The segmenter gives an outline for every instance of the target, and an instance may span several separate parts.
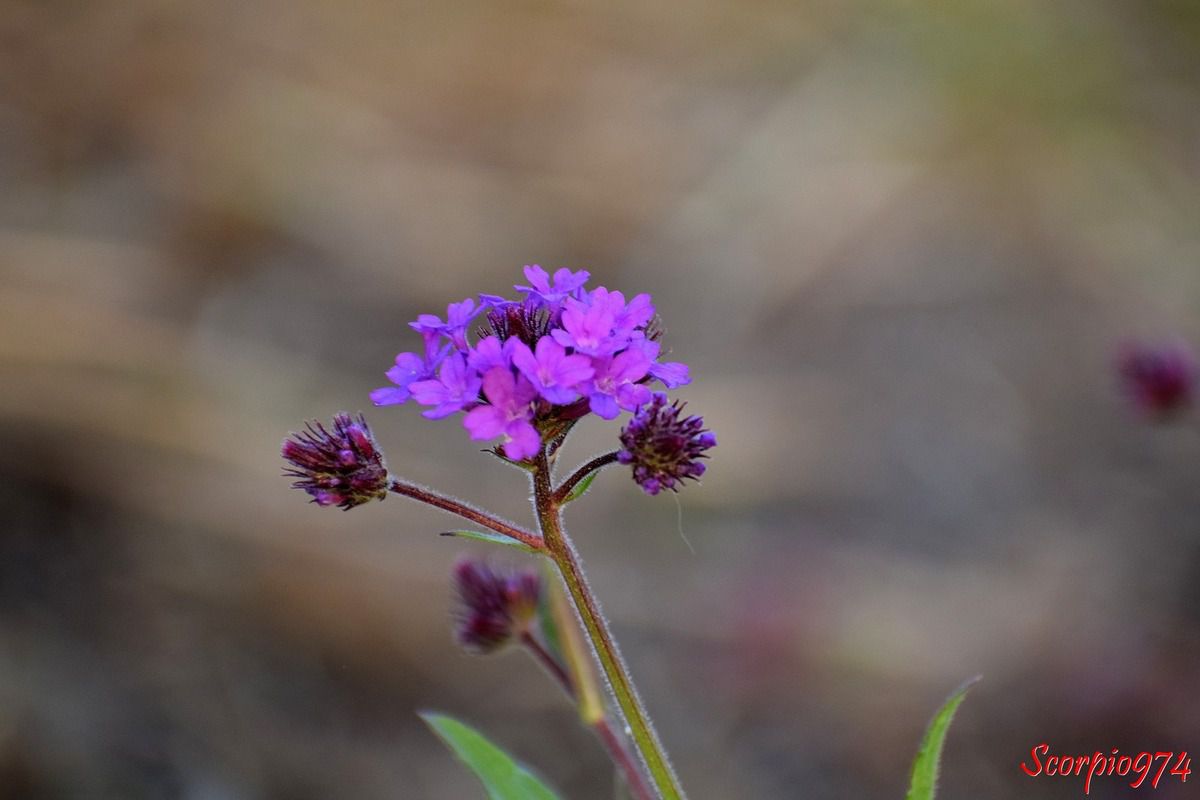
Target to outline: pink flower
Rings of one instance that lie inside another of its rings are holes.
[[[474,440],[487,440],[502,436],[505,440],[503,447],[505,455],[512,460],[523,460],[536,454],[540,447],[540,436],[531,421],[532,411],[530,404],[537,395],[536,389],[522,376],[514,376],[508,368],[496,367],[487,372],[483,379],[483,392],[490,404],[476,406],[464,417],[464,426]]]

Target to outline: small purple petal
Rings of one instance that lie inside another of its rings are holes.
[[[576,386],[592,377],[593,369],[587,356],[567,356],[563,346],[549,338],[542,338],[536,345],[536,354],[520,341],[515,344],[512,355],[513,363],[547,401],[556,404],[566,404],[578,399],[579,393]]]
[[[515,305],[518,303],[498,295],[481,293],[477,296],[483,309],[502,308],[511,305]]]
[[[534,426],[527,420],[514,420],[507,425],[505,432],[508,439],[504,445],[505,456],[513,460],[521,460],[531,457],[537,453],[540,448],[540,438]]]
[[[616,418],[619,414],[620,410],[616,400],[611,394],[607,394],[600,392],[593,392],[589,398],[591,411],[604,419],[608,420]]]
[[[490,336],[477,343],[476,347],[468,353],[468,365],[482,375],[494,368],[499,367],[507,369],[510,365],[513,347],[521,343],[515,339],[509,339],[502,343],[498,336]]]
[[[441,334],[445,329],[445,325],[438,316],[429,314],[420,314],[416,321],[409,323],[412,328],[423,334],[430,333]]]
[[[651,360],[644,351],[635,347],[631,347],[612,358],[608,374],[615,383],[640,380],[646,376],[651,365]]]
[[[668,362],[666,363],[654,363],[649,368],[649,374],[660,381],[669,388],[675,388],[689,384],[691,379],[688,365],[681,362]]]
[[[655,310],[650,294],[642,293],[635,296],[617,315],[615,324],[618,331],[627,335],[637,329],[643,328],[654,316]]]
[[[625,410],[634,411],[646,403],[650,401],[652,393],[649,388],[641,384],[625,383],[618,388],[616,396],[619,406]]]
[[[384,406],[404,404],[411,396],[411,392],[406,388],[390,387],[383,387],[371,391],[369,396],[374,405],[379,406]]]
[[[554,273],[553,282],[547,272],[538,265],[529,265],[524,268],[524,274],[531,285],[515,285],[516,290],[526,293],[527,297],[536,297],[551,307],[556,307],[565,299],[580,290],[591,275],[586,271],[573,272],[569,269],[561,268]]]
[[[484,394],[492,405],[505,410],[513,403],[515,392],[515,380],[510,370],[502,367],[497,367],[490,370],[484,375],[482,385]]]
[[[477,401],[481,380],[475,371],[468,369],[464,357],[458,353],[454,353],[446,359],[439,373],[438,379],[414,382],[409,388],[413,397],[419,404],[437,406],[432,410],[424,412],[424,416],[433,419],[441,418]]]
[[[504,431],[506,422],[504,413],[494,406],[486,405],[480,405],[468,412],[464,418],[463,423],[473,440],[485,440],[494,438],[501,435]]]

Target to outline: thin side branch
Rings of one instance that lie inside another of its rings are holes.
[[[606,715],[602,716],[591,725],[637,800],[654,800],[654,795],[646,783],[640,768],[622,740],[613,729]],[[571,679],[563,665],[550,653],[536,637],[527,632],[521,636],[520,641],[543,668],[555,679],[571,701],[577,701],[576,693]]]
[[[457,515],[496,532],[516,540],[536,551],[544,551],[545,547],[542,537],[497,518],[481,510],[449,497],[438,494],[424,487],[403,482],[394,478],[389,483],[389,491],[411,498],[440,509]]]
[[[568,497],[573,489],[584,479],[589,475],[610,464],[616,463],[618,451],[613,451],[596,457],[580,467],[554,491],[554,502],[559,505]]]

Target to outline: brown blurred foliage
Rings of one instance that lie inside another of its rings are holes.
[[[738,2],[458,3],[8,0],[0,13],[0,795],[13,798],[466,798],[480,791],[414,716],[433,707],[473,721],[573,798],[610,798],[611,770],[546,678],[518,655],[472,660],[451,643],[448,571],[458,546],[434,535],[452,522],[396,498],[346,514],[308,507],[279,474],[278,442],[306,418],[362,409],[395,353],[414,344],[407,320],[479,291],[504,293],[527,263],[590,269],[600,284],[655,293],[676,357],[691,364],[697,381],[681,393],[721,440],[704,483],[671,500],[644,497],[619,470],[605,475],[573,512],[572,528],[679,771],[696,798],[899,798],[926,716],[963,677],[985,675],[950,733],[944,797],[1062,798],[1082,786],[1024,777],[1017,765],[1042,740],[1065,752],[1200,748],[1200,428],[1193,417],[1155,427],[1130,415],[1114,389],[1113,346],[1126,335],[1200,336],[1200,12],[1179,0]],[[454,422],[428,423],[411,408],[367,410],[395,471],[526,520],[522,477],[481,455]],[[610,445],[615,429],[594,422],[570,446],[575,459]],[[1092,785],[1093,797],[1125,796],[1112,778]],[[1167,782],[1154,796],[1181,797],[1189,787]]]

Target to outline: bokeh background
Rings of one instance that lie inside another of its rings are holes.
[[[547,679],[520,654],[471,659],[451,642],[448,570],[465,545],[436,536],[452,519],[396,498],[345,514],[308,506],[280,474],[279,441],[307,418],[365,409],[396,471],[524,520],[530,511],[522,475],[483,456],[455,422],[427,423],[412,407],[370,409],[367,397],[396,353],[416,343],[406,321],[469,295],[509,291],[526,263],[589,269],[602,285],[655,294],[675,357],[691,363],[696,381],[681,392],[721,440],[703,487],[650,499],[616,469],[573,509],[570,526],[676,765],[695,798],[899,798],[927,716],[964,677],[985,675],[951,730],[943,798],[1079,797],[1083,779],[1026,778],[1017,766],[1040,741],[1060,752],[1200,749],[1200,428],[1195,415],[1156,425],[1135,414],[1118,392],[1111,363],[1119,341],[1137,336],[1200,339],[1200,8],[1183,0],[696,2],[451,3],[189,0],[10,0],[0,7],[0,796],[15,798],[475,798],[481,791],[415,718],[417,709],[440,709],[476,723],[572,798],[611,798],[611,769]],[[611,446],[616,428],[589,420],[571,444],[568,461]],[[1191,797],[1194,781],[1164,780],[1155,798]],[[1094,783],[1092,798],[1128,796],[1115,777]]]

